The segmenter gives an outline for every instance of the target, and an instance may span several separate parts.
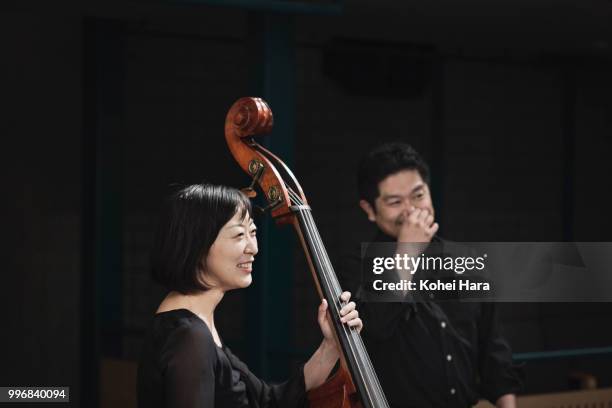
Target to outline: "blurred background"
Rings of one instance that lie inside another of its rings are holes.
[[[605,0],[510,0],[415,1],[141,0],[116,2],[53,2],[3,5],[0,17],[2,125],[3,221],[2,347],[0,351],[0,385],[70,386],[72,406],[135,406],[134,374],[144,330],[165,293],[149,279],[149,253],[162,199],[178,185],[204,181],[243,187],[250,183],[226,148],[223,130],[225,116],[233,101],[245,95],[267,99],[275,115],[275,129],[261,141],[288,162],[302,184],[331,257],[336,261],[356,236],[368,241],[374,230],[358,208],[355,175],[360,155],[381,142],[400,140],[412,144],[430,162],[435,207],[442,237],[458,241],[611,241],[612,103],[612,2]],[[318,300],[301,250],[289,228],[279,229],[266,217],[259,219],[261,250],[252,288],[227,295],[216,318],[225,342],[259,375],[269,380],[282,379],[314,350],[321,338],[315,317]],[[502,304],[502,318],[517,361],[526,361],[526,394],[556,393],[577,388],[612,387],[612,306],[600,303]]]

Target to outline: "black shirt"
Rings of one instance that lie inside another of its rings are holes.
[[[428,300],[407,302],[381,302],[365,301],[364,283],[361,278],[361,250],[360,245],[343,259],[338,276],[344,290],[352,291],[364,324],[362,335],[374,367],[391,407],[414,408],[428,408],[471,407],[482,397],[493,403],[503,394],[516,393],[522,388],[521,374],[513,363],[510,347],[501,334],[495,303]],[[374,242],[395,242],[395,239],[379,232]]]
[[[178,309],[156,314],[147,333],[138,370],[138,406],[150,408],[161,407],[186,408],[283,407],[300,407],[306,404],[305,386],[302,368],[297,376],[287,382],[279,385],[269,385],[257,378],[226,346],[218,347],[214,341],[211,333],[204,321],[188,310]]]

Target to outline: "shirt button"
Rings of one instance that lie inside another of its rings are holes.
[[[442,321],[440,324],[442,329],[443,327],[443,330],[446,326],[446,322]]]
[[[451,395],[454,395],[456,392],[455,388],[451,388],[450,391]]]
[[[448,354],[446,357],[447,361],[449,361],[449,363],[452,359],[452,355]]]

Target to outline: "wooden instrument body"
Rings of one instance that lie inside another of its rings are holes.
[[[306,198],[300,185],[292,172],[282,160],[256,142],[254,136],[269,133],[273,125],[273,115],[266,102],[258,98],[240,98],[233,104],[227,115],[225,123],[225,136],[229,149],[243,170],[252,177],[253,183],[243,191],[252,198],[256,193],[253,188],[257,183],[265,195],[272,216],[278,224],[292,224],[303,247],[319,296],[327,300],[335,339],[341,352],[339,369],[320,387],[309,391],[308,396],[311,407],[324,408],[389,408],[358,331],[341,324],[339,311],[343,304],[339,297],[342,292],[329,258],[319,235]]]

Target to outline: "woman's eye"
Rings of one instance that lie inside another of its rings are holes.
[[[250,231],[251,235],[254,236],[256,235],[256,231],[258,230],[254,229]]]
[[[236,238],[244,237],[243,236],[245,235],[244,232],[242,232],[238,234],[237,233]]]
[[[388,205],[392,206],[396,206],[400,204],[400,202],[398,201],[392,201],[394,202],[390,202]]]

